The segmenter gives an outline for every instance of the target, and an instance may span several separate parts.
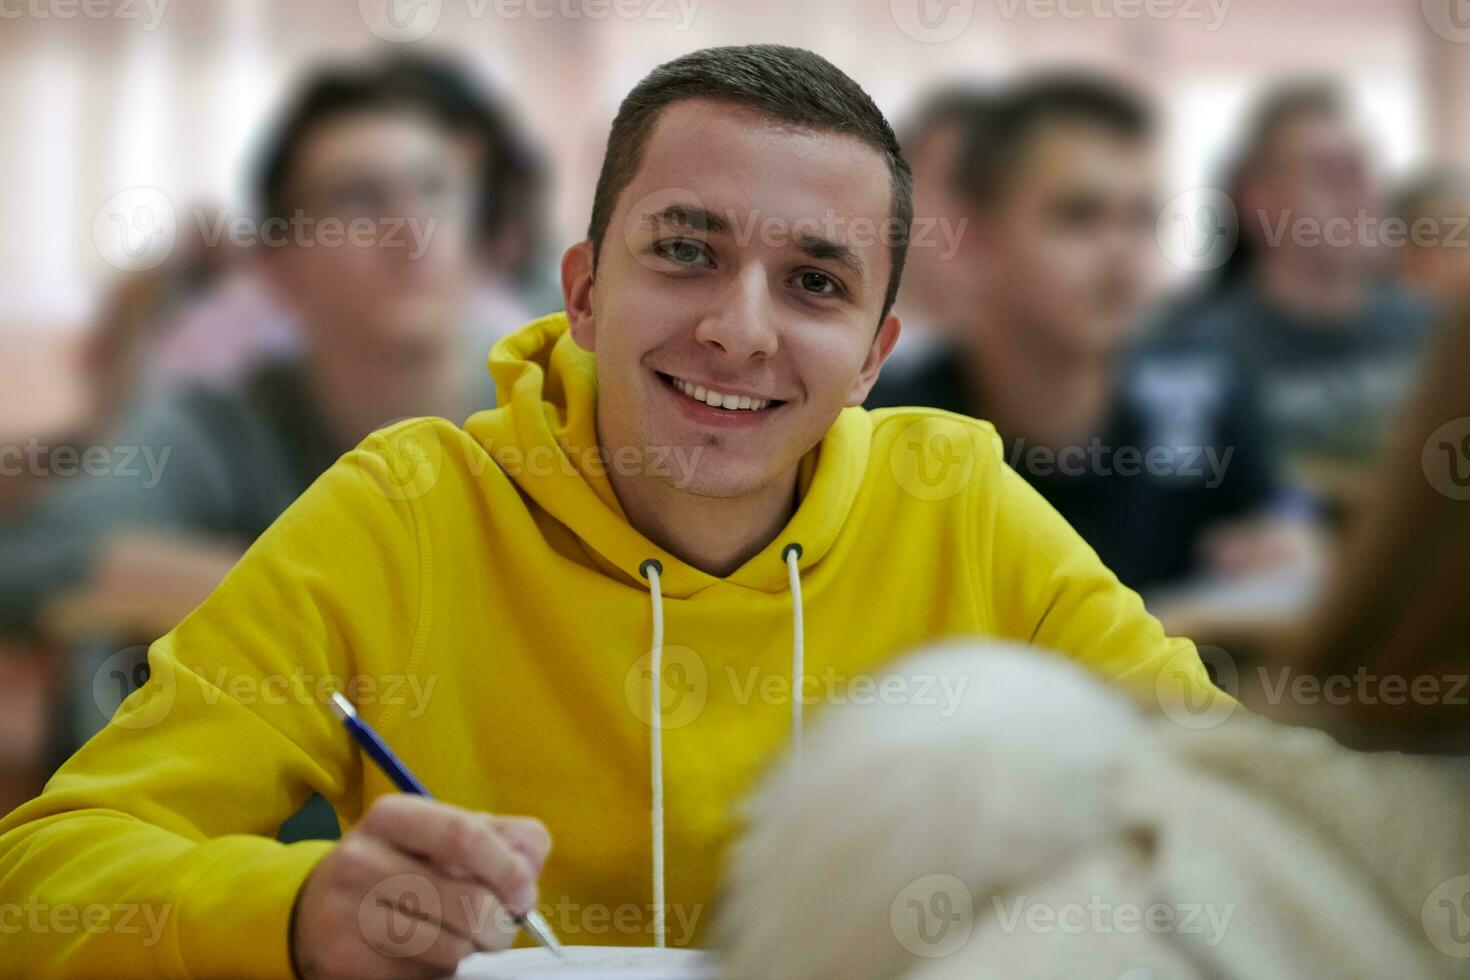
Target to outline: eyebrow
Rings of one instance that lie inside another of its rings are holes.
[[[834,261],[859,278],[865,278],[866,270],[860,257],[852,247],[836,241],[812,235],[803,235],[795,242],[806,254],[815,259]]]
[[[714,233],[724,233],[730,230],[729,221],[702,207],[682,204],[673,204],[645,216],[645,221],[651,230],[656,230],[661,227],[681,227]]]

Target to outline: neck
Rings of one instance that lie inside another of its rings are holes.
[[[962,369],[972,390],[977,391],[984,405],[970,405],[972,411],[979,410],[1007,440],[1021,438],[1032,444],[1058,448],[1083,443],[1101,432],[1114,403],[1115,357],[1111,351],[1067,350],[1039,339],[1041,330],[1013,329],[1013,325],[998,329],[982,329],[964,355]]]
[[[465,365],[457,355],[452,341],[422,345],[411,350],[311,350],[306,357],[309,382],[327,429],[342,446],[355,445],[372,431],[389,421],[412,416],[440,416],[459,422],[469,410]]]
[[[789,521],[796,508],[796,468],[756,491],[735,497],[700,496],[672,486],[653,476],[620,473],[616,467],[609,467],[609,479],[630,524],[652,542],[695,568],[720,578],[729,575],[766,547]]]

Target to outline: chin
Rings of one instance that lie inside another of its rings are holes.
[[[766,471],[752,472],[745,467],[733,464],[716,463],[712,465],[707,461],[707,454],[718,451],[696,446],[691,448],[681,448],[682,462],[692,468],[687,478],[680,468],[681,459],[677,454],[670,464],[674,474],[666,481],[674,488],[694,496],[718,499],[731,499],[746,496],[769,485],[774,478]]]

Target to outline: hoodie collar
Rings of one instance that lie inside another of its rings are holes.
[[[799,507],[783,529],[764,549],[723,580],[691,566],[649,541],[628,523],[605,471],[597,462],[595,357],[574,343],[564,313],[555,313],[530,323],[499,341],[490,352],[489,363],[501,407],[474,415],[465,424],[466,431],[491,453],[503,470],[541,509],[573,531],[604,570],[640,584],[639,566],[647,558],[657,558],[663,566],[663,593],[675,598],[687,597],[721,581],[766,593],[786,590],[788,572],[781,551],[791,541],[802,544],[799,566],[803,572],[824,558],[851,511],[867,465],[871,424],[862,409],[845,409],[818,444],[802,458],[798,478]]]

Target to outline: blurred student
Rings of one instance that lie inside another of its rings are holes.
[[[963,330],[952,333],[950,346],[908,370],[884,374],[866,404],[871,407],[917,403],[990,420],[1005,441],[1008,460],[1081,534],[1125,583],[1139,590],[1179,580],[1202,569],[1208,532],[1260,510],[1271,498],[1272,484],[1250,413],[1250,400],[1229,374],[1211,365],[1179,365],[1131,348],[1151,281],[1156,183],[1152,114],[1134,95],[1104,80],[1083,76],[1049,76],[1021,84],[998,99],[991,112],[975,116],[963,144],[961,170],[973,217],[961,255],[950,263],[980,284],[981,298],[969,307]]]
[[[1218,282],[1208,293],[1189,298],[1164,320],[1163,330],[1182,346],[1233,357],[1259,391],[1267,432],[1285,464],[1296,472],[1304,466],[1358,466],[1375,456],[1386,427],[1413,382],[1423,341],[1430,324],[1431,309],[1380,275],[1382,251],[1379,192],[1370,170],[1370,160],[1340,93],[1328,83],[1289,84],[1267,94],[1255,111],[1233,173],[1240,239]]]
[[[554,310],[560,299],[549,296],[541,277],[544,164],[508,110],[458,63],[436,57],[397,55],[381,65],[385,78],[432,94],[445,123],[475,143],[478,174],[474,230],[480,270],[464,314],[466,346],[487,351],[492,342],[532,316]],[[155,349],[149,352],[148,381],[157,387],[192,381],[233,381],[259,361],[299,350],[302,340],[296,313],[249,258],[248,250],[231,248],[226,240],[199,252],[220,253],[225,259],[215,261],[214,288],[191,303],[177,303],[173,323],[163,325]]]
[[[143,405],[134,421],[112,437],[120,449],[107,473],[77,477],[0,524],[0,630],[33,632],[43,611],[62,595],[86,594],[85,602],[52,604],[61,619],[99,617],[98,626],[146,640],[166,630],[208,594],[243,551],[311,482],[370,431],[393,419],[426,414],[461,419],[494,400],[480,368],[488,341],[477,342],[467,357],[465,312],[480,276],[481,194],[486,143],[460,101],[420,71],[393,63],[319,72],[300,91],[266,144],[254,177],[262,242],[255,257],[260,273],[300,324],[300,353],[263,361],[236,384],[194,386]]]
[[[1436,169],[1409,182],[1399,193],[1392,214],[1400,221],[1405,237],[1394,260],[1394,270],[1400,286],[1433,304],[1437,310],[1446,311],[1462,298],[1470,284],[1470,172]]]
[[[903,319],[903,334],[887,365],[889,372],[923,357],[968,320],[980,299],[974,275],[956,256],[969,220],[967,203],[959,183],[960,143],[980,115],[990,110],[990,95],[970,85],[955,85],[938,90],[923,99],[898,137],[913,174],[914,231],[917,247],[911,247],[895,308]]]

